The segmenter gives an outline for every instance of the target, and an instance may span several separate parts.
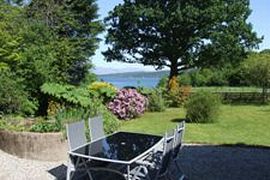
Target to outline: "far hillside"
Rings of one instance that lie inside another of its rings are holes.
[[[109,77],[114,78],[112,77],[122,78],[120,77],[129,78],[140,78],[138,77],[142,78],[147,77],[147,78],[151,77],[160,78],[166,76],[170,75],[169,74],[169,71],[158,71],[152,72],[141,71],[137,72],[133,72],[117,73],[112,73],[108,74],[98,75],[98,77],[102,79],[104,77]]]

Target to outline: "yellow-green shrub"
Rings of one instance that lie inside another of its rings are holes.
[[[111,84],[106,82],[94,82],[88,86],[88,88],[91,94],[93,94],[99,97],[105,103],[109,102],[111,100],[116,96],[117,92],[117,88]]]

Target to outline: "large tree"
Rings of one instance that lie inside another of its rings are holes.
[[[29,17],[45,23],[46,25],[56,36],[58,48],[56,49],[57,63],[62,69],[60,72],[66,74],[67,80],[71,83],[75,84],[83,80],[89,71],[91,64],[90,58],[95,52],[98,46],[99,38],[96,36],[103,30],[103,26],[100,20],[99,21],[97,12],[98,8],[95,0],[32,0],[27,8],[27,12]]]
[[[257,46],[261,40],[252,29],[252,25],[246,21],[251,12],[249,5],[249,0],[206,0],[208,1],[197,0],[124,0],[124,3],[116,6],[109,14],[105,21],[108,26],[108,34],[106,38],[106,43],[110,45],[107,50],[103,53],[109,62],[114,60],[131,63],[141,63],[144,65],[152,65],[159,69],[166,67],[170,67],[170,78],[177,75],[183,70],[188,68],[222,64],[226,62],[232,63],[236,63],[245,56],[247,51]]]

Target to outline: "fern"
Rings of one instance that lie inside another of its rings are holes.
[[[72,104],[78,105],[83,107],[87,107],[91,105],[90,103],[90,96],[88,90],[84,88],[77,87],[70,85],[63,85],[55,83],[46,83],[41,86],[41,90],[43,93],[53,97],[61,101],[63,101]]]

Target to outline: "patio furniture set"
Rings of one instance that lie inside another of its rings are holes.
[[[185,123],[184,121],[178,124],[176,128],[164,134],[164,137],[155,135],[126,132],[116,132],[107,136],[105,134],[103,128],[103,120],[101,115],[93,118],[89,118],[89,125],[91,142],[87,142],[85,134],[85,125],[84,121],[67,124],[67,135],[69,147],[69,159],[67,171],[67,180],[71,180],[75,172],[84,172],[87,179],[94,180],[155,180],[159,179],[178,180],[186,179],[177,162],[182,145],[183,134],[185,129]],[[170,166],[174,166],[180,174],[179,177],[172,177],[170,171]]]

